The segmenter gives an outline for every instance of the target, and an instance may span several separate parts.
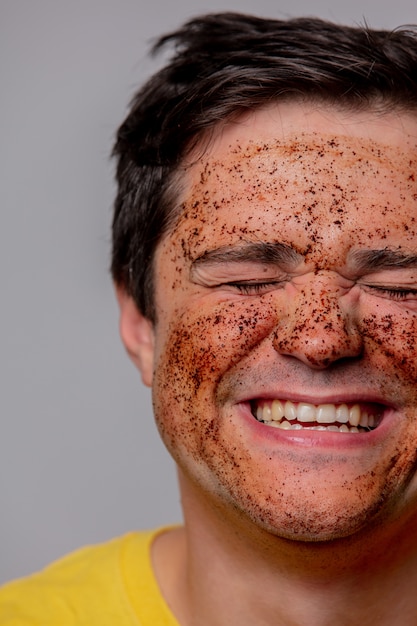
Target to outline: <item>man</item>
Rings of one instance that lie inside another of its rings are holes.
[[[148,534],[134,533],[104,546],[83,549],[29,580],[7,586],[0,597],[2,624],[157,624],[189,626],[352,625],[415,626],[417,570],[417,221],[417,44],[415,32],[400,30],[390,33],[335,26],[315,19],[282,22],[224,13],[192,20],[176,33],[161,39],[157,46],[175,42],[176,56],[137,95],[115,143],[119,189],[115,208],[112,270],[120,306],[122,339],[145,384],[152,386],[155,416],[163,440],[177,463],[185,525]]]

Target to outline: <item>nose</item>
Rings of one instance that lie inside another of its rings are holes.
[[[330,283],[321,277],[317,276],[309,284],[302,287],[289,299],[287,313],[278,323],[274,336],[274,348],[281,354],[294,357],[311,367],[315,369],[324,369],[342,359],[359,357],[363,350],[363,341],[356,322],[355,306],[351,305],[350,310],[347,304],[342,305],[342,298],[345,291]]]

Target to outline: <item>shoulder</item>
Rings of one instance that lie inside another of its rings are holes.
[[[0,591],[0,626],[57,626],[66,626],[82,624],[106,626],[114,623],[115,617],[122,626],[133,623],[126,616],[130,615],[129,599],[125,584],[129,574],[130,563],[135,563],[137,570],[136,575],[145,577],[149,575],[149,553],[150,545],[157,531],[130,533],[102,544],[84,547],[53,563],[40,572],[26,578],[6,584]]]

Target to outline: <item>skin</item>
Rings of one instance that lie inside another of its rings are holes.
[[[130,298],[120,289],[122,337],[146,384],[152,385],[156,420],[163,440],[178,464],[186,530],[161,539],[155,549],[155,565],[163,591],[183,624],[372,624],[409,624],[416,623],[410,579],[415,576],[416,542],[413,538],[417,514],[417,345],[417,239],[416,235],[417,201],[417,117],[402,113],[348,112],[323,106],[292,103],[275,105],[255,112],[220,130],[204,154],[184,164],[184,188],[180,218],[158,247],[155,259],[155,294],[157,317],[155,327],[139,314]],[[381,423],[371,432],[281,431],[257,422],[250,409],[256,402],[276,399],[315,404],[359,404],[377,415]],[[404,604],[400,621],[392,614],[393,598],[400,588]],[[279,249],[277,257],[266,259],[259,256],[259,241]],[[368,251],[390,251],[382,263],[370,263]],[[205,565],[214,549],[220,562],[207,573]],[[229,606],[220,616],[214,596]],[[250,576],[256,570],[265,598]],[[189,581],[202,581],[196,589]]]

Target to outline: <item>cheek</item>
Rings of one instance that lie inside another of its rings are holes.
[[[212,386],[232,367],[254,349],[256,345],[271,333],[277,321],[277,313],[273,308],[262,303],[260,298],[257,304],[249,303],[231,302],[210,307],[210,312],[206,314],[203,308],[172,315],[176,322],[169,325],[164,344],[159,353],[161,357],[156,367],[177,372],[174,381],[174,388],[183,388],[187,386],[187,399],[192,400],[205,385]],[[182,393],[178,401],[186,396]]]
[[[417,389],[414,390],[417,379],[417,316],[413,313],[397,313],[381,315],[372,314],[363,318],[361,331],[366,343],[368,351],[373,361],[393,378],[393,382],[403,386],[408,385],[413,398],[417,398]]]
[[[276,312],[264,304],[231,302],[210,307],[210,312],[205,314],[202,308],[172,315],[171,319],[175,319],[175,323],[170,323],[156,363],[154,381],[154,405],[156,418],[161,431],[173,441],[178,436],[180,428],[182,440],[213,433],[216,426],[217,393],[219,384],[224,375],[238,363],[272,333],[276,320]]]

